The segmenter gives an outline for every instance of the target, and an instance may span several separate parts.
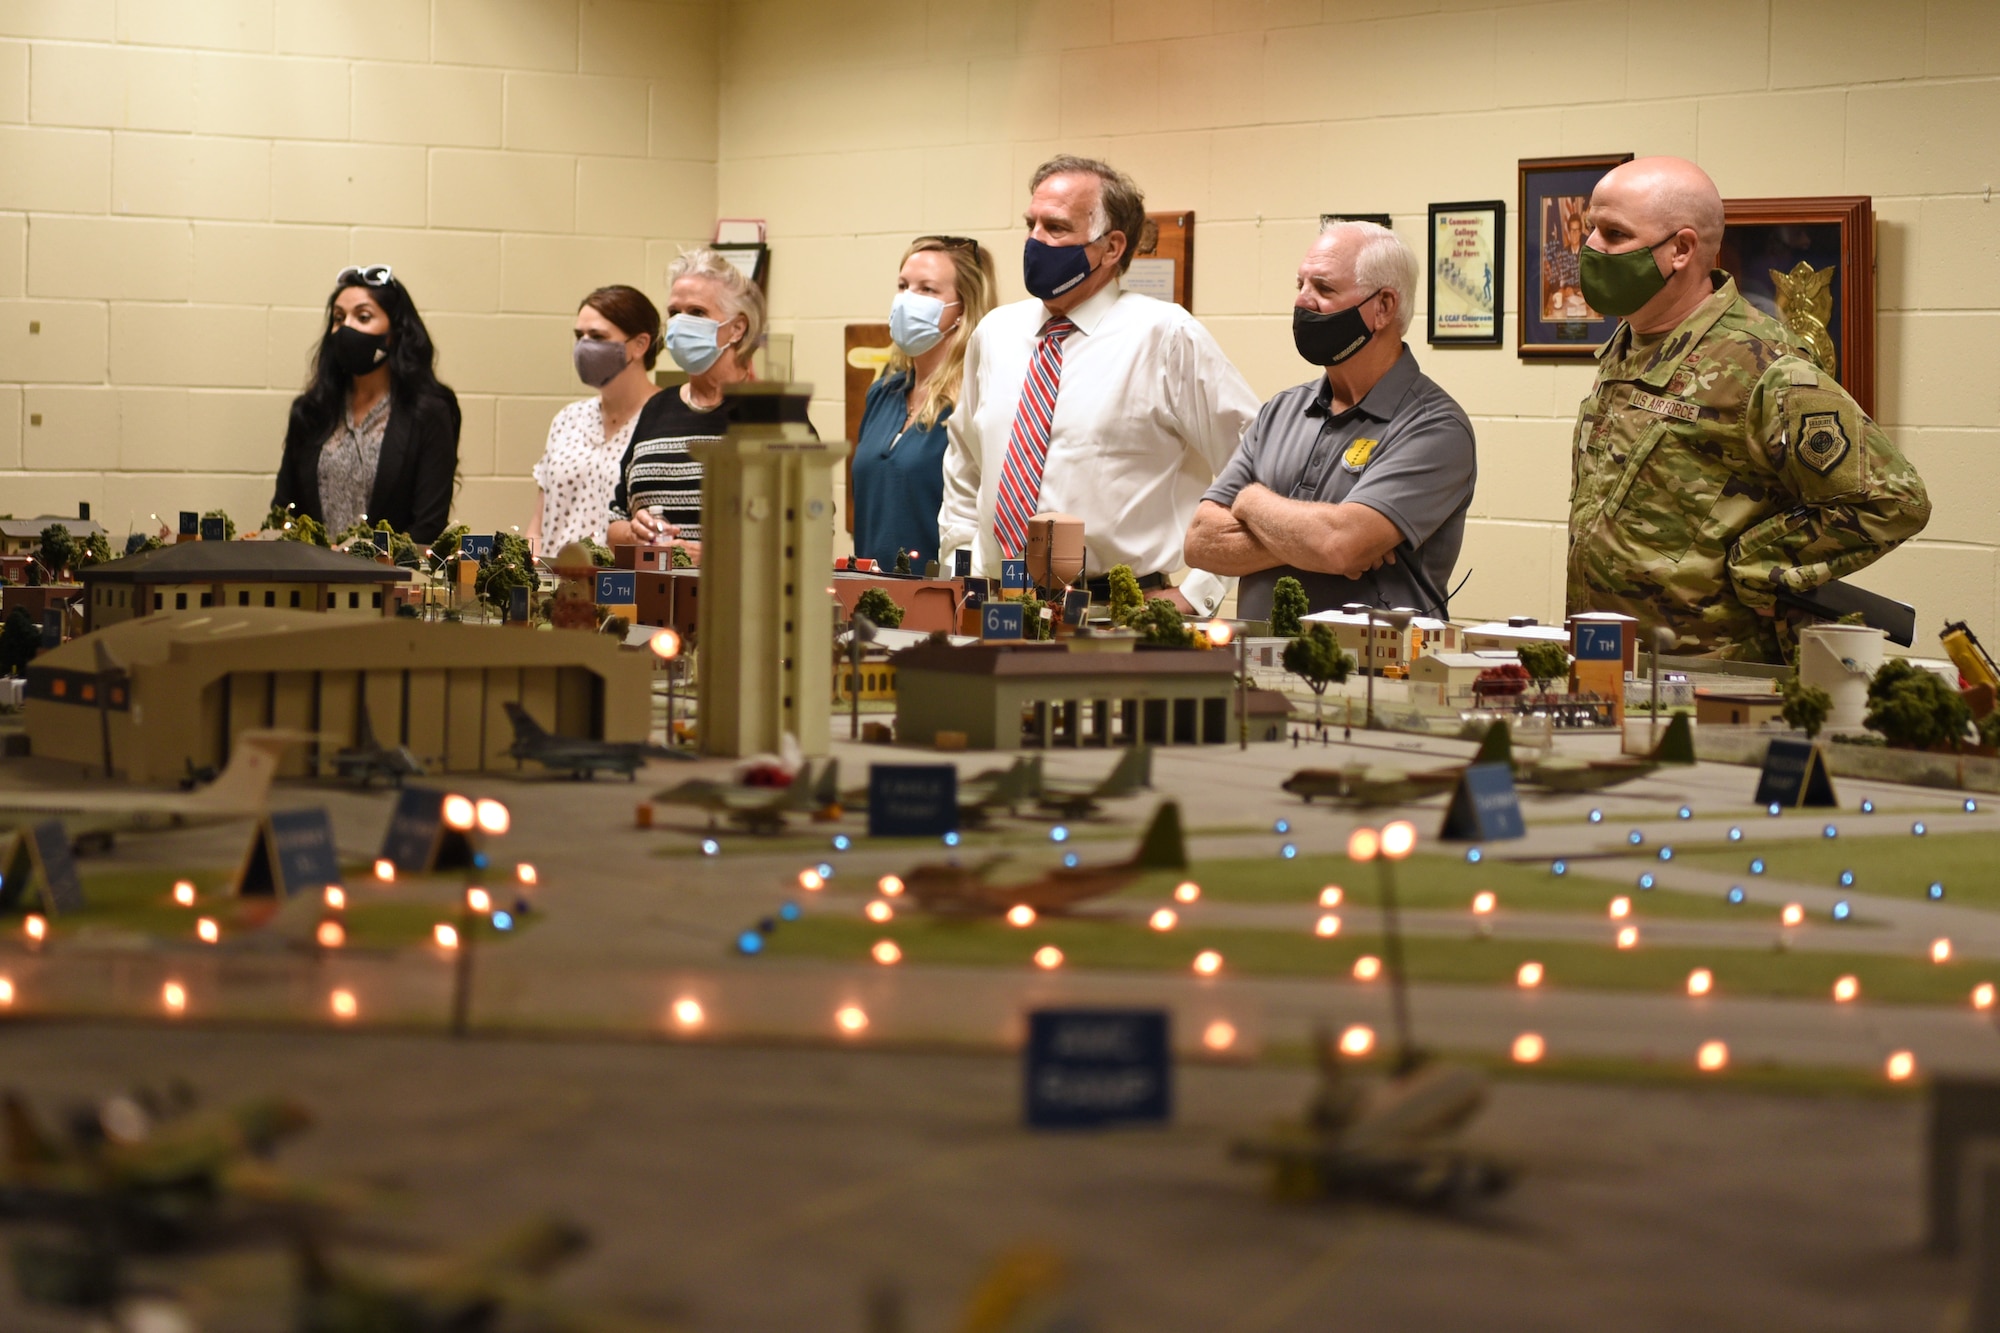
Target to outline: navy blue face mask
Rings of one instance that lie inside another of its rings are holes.
[[[1026,239],[1024,253],[1024,283],[1030,295],[1045,300],[1058,298],[1088,278],[1094,270],[1087,253],[1087,245],[1103,238],[1093,238],[1092,242],[1073,246],[1052,246],[1031,236]]]

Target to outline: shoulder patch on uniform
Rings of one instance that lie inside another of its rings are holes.
[[[1344,455],[1343,462],[1347,468],[1358,471],[1365,467],[1374,450],[1379,446],[1379,440],[1371,438],[1357,438],[1350,445]]]
[[[1696,381],[1693,368],[1683,366],[1675,371],[1671,377],[1667,386],[1667,392],[1674,396],[1684,396],[1693,388]]]
[[[1663,397],[1641,390],[1635,390],[1631,399],[1632,406],[1640,410],[1687,422],[1693,422],[1699,419],[1699,407],[1694,403],[1683,400]]]
[[[1800,365],[1789,368],[1789,382],[1791,386],[1812,387],[1817,387],[1820,382],[1818,371],[1809,366]]]
[[[1852,444],[1842,424],[1840,413],[1836,411],[1804,413],[1801,417],[1795,449],[1800,462],[1821,475],[1828,475],[1848,453]]]

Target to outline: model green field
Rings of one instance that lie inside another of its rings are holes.
[[[1749,868],[1753,858],[1764,861],[1763,878],[1838,888],[1842,871],[1853,871],[1852,891],[1861,894],[1907,899],[1926,899],[1931,883],[1944,886],[1944,900],[1961,907],[2000,908],[2000,833],[1972,833],[1816,838],[1757,845],[1707,844],[1678,850],[1674,864],[1740,875],[1747,890],[1755,890],[1756,880]]]

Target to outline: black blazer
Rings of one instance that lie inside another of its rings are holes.
[[[441,385],[410,400],[394,396],[366,511],[369,523],[384,520],[423,546],[434,541],[448,524],[457,467],[461,414],[454,393]],[[316,427],[305,418],[303,397],[292,404],[273,501],[274,506],[296,505],[298,511],[324,523],[317,477],[318,459],[332,424]]]

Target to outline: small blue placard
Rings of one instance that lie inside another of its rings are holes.
[[[1585,621],[1576,623],[1575,658],[1581,661],[1613,661],[1622,659],[1623,651],[1621,623],[1598,623]]]
[[[988,602],[982,605],[981,638],[989,640],[1019,640],[1024,638],[1024,607],[1019,603]]]
[[[1002,560],[1001,587],[1002,591],[1024,590],[1028,585],[1026,560]]]
[[[185,537],[198,537],[200,533],[200,515],[198,511],[180,511],[178,516],[179,520],[179,535]]]
[[[967,547],[962,547],[953,554],[953,563],[954,577],[965,578],[971,575],[971,550]]]
[[[218,542],[226,540],[226,524],[224,518],[220,516],[209,517],[205,516],[199,519],[199,538],[205,542]]]
[[[52,819],[18,829],[7,841],[0,844],[0,911],[5,913],[25,905],[29,889],[39,868],[42,883],[41,908],[49,914],[76,912],[86,907],[83,887],[72,854],[70,840],[60,820]]]
[[[1172,1073],[1169,1014],[1160,1010],[1069,1009],[1031,1011],[1024,1062],[1024,1120],[1030,1128],[1089,1128],[1121,1123],[1166,1123],[1172,1113]]]
[[[328,812],[322,807],[270,812],[259,824],[235,889],[239,894],[276,896],[285,900],[304,892],[316,892],[341,880],[338,858]]]
[[[598,605],[630,605],[636,603],[636,570],[615,570],[611,571],[598,571],[596,575],[596,601]]]
[[[371,540],[379,553],[388,554],[391,550],[391,532],[381,529],[375,529],[371,534]]]
[[[1062,623],[1073,628],[1082,626],[1086,620],[1090,603],[1090,595],[1087,589],[1075,588],[1064,593],[1062,607]]]
[[[40,651],[50,651],[60,647],[62,642],[62,629],[63,611],[58,608],[48,608],[42,612]]]
[[[530,620],[530,589],[524,586],[517,586],[509,589],[509,602],[506,619],[511,623],[522,623]]]
[[[1777,737],[1769,742],[1754,801],[1761,806],[1776,804],[1788,807],[1835,807],[1837,801],[1821,751],[1815,742]]]
[[[465,534],[461,539],[459,555],[483,563],[491,559],[495,550],[495,543],[492,536],[486,535]]]
[[[958,830],[957,771],[952,765],[899,765],[875,764],[870,766],[868,815],[870,836],[938,836]]]
[[[1447,810],[1440,837],[1447,840],[1494,841],[1525,837],[1525,824],[1520,810],[1511,764],[1497,763],[1470,764],[1461,774]]]

